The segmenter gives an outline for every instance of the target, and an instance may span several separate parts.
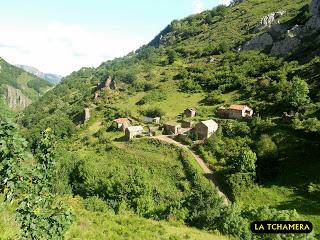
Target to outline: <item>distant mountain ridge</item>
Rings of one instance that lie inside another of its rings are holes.
[[[21,65],[17,64],[15,66],[24,70],[36,76],[45,80],[50,83],[55,84],[55,85],[59,83],[63,77],[63,76],[55,74],[49,73],[44,73],[37,69],[37,68],[25,65]]]

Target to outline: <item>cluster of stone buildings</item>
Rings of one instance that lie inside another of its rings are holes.
[[[211,136],[218,130],[219,126],[217,122],[211,119],[199,122],[195,124],[192,120],[196,115],[198,111],[194,108],[188,108],[183,112],[186,119],[179,123],[166,123],[162,125],[163,133],[167,135],[175,135],[186,134],[191,133],[195,135],[197,139],[202,140],[208,139]],[[237,120],[249,118],[253,116],[253,110],[246,105],[241,105],[235,104],[228,107],[220,107],[217,112],[217,113],[220,118],[237,119]],[[113,121],[117,129],[124,131],[125,135],[124,138],[128,141],[133,138],[138,136],[147,135],[148,131],[150,132],[150,128],[146,132],[143,126],[139,125],[135,126],[132,126],[133,119],[123,118],[118,118]],[[150,117],[144,116],[139,120],[145,123],[152,123],[160,126],[160,117]]]
[[[164,127],[164,133],[169,135],[173,135],[186,134],[191,132],[195,135],[197,139],[202,140],[206,139],[208,138],[218,130],[218,123],[211,119],[205,121],[201,121],[195,124],[190,120],[191,121],[183,120],[181,124],[179,123],[173,123],[165,124]],[[185,117],[190,118],[194,118],[196,115],[196,109],[192,108],[187,108],[184,112]]]
[[[197,111],[195,108],[187,108],[184,112],[185,119],[180,123],[166,123],[161,126],[160,121],[160,117],[154,117],[142,116],[137,122],[151,123],[156,125],[162,129],[164,134],[169,135],[185,135],[191,132],[197,139],[202,140],[207,139],[211,136],[217,131],[219,126],[217,122],[211,119],[199,122],[195,124],[193,120],[196,117]],[[148,131],[145,131],[143,126],[139,125],[133,125],[133,120],[129,118],[118,118],[113,120],[113,125],[115,129],[123,131],[125,134],[124,138],[128,141],[133,138],[139,136],[148,135],[152,135],[150,127],[148,127]],[[253,115],[253,110],[249,106],[245,105],[234,104],[229,107],[220,107],[217,111],[217,115],[221,118],[236,119],[238,120],[251,118]],[[84,117],[85,122],[89,120],[90,116],[90,109],[85,107],[84,112],[85,112]]]

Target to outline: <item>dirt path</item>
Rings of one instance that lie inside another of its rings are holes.
[[[187,150],[192,154],[203,171],[205,175],[209,178],[216,187],[218,191],[219,196],[222,197],[224,204],[228,205],[229,204],[229,200],[224,193],[220,191],[218,184],[215,178],[214,177],[213,171],[209,169],[202,158],[198,155],[188,146],[182,144],[172,139],[167,136],[161,135],[163,136],[156,136],[151,138],[155,139],[159,139],[158,140],[173,144],[174,144],[179,147]]]

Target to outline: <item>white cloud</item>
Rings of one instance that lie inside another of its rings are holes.
[[[150,40],[148,36],[132,35],[108,29],[102,32],[93,31],[80,26],[76,26],[66,25],[59,22],[53,22],[44,27],[34,27],[8,24],[4,23],[0,23],[0,31],[1,35],[0,42],[0,56],[11,63],[28,65],[38,68],[42,71],[55,73],[65,75],[82,67],[87,67],[96,66],[109,59],[122,56],[136,49]]]
[[[202,0],[193,0],[192,5],[192,10],[193,14],[196,14],[201,12],[204,11],[204,4]]]

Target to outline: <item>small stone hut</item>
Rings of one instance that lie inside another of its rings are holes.
[[[195,128],[195,132],[200,140],[208,139],[210,136],[218,130],[218,123],[217,123],[213,120],[208,120],[206,121],[202,121],[196,124]]]
[[[161,118],[159,117],[153,117],[155,118],[144,116],[140,119],[144,122],[147,123],[151,123],[160,124],[160,122]]]
[[[127,118],[119,118],[112,121],[115,123],[115,124],[117,128],[117,129],[121,129],[124,130],[128,127],[131,126],[131,123],[129,119]]]
[[[196,116],[196,109],[194,108],[188,108],[184,111],[184,115],[187,117],[192,118]]]
[[[181,126],[183,128],[192,128],[194,124],[192,121],[182,121]]]
[[[176,135],[181,133],[181,125],[179,124],[167,123],[169,124],[165,124],[164,127],[165,133],[171,135]]]
[[[130,141],[133,138],[137,136],[141,136],[142,135],[144,130],[142,126],[130,126],[125,129],[125,137],[126,141]]]
[[[236,119],[240,119],[252,117],[253,113],[253,111],[251,108],[246,105],[245,105],[234,104],[227,108],[223,107],[221,107],[218,109],[218,113],[219,117],[226,118]]]

